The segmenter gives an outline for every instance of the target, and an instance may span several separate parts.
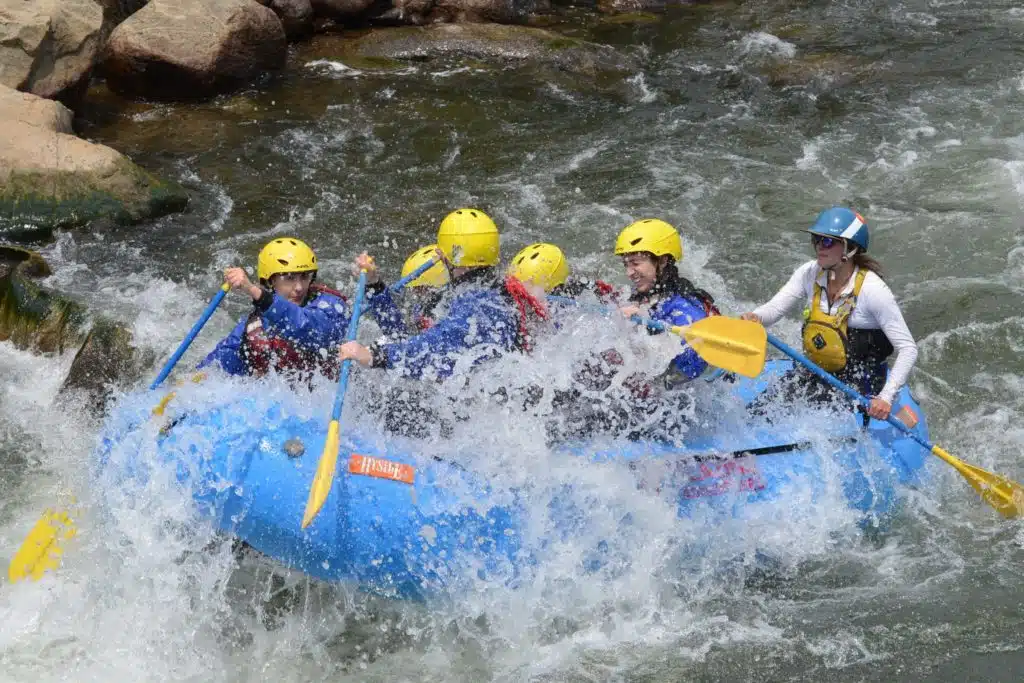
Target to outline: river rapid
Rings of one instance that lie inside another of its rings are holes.
[[[326,283],[352,291],[351,258],[367,248],[393,277],[410,251],[431,241],[444,214],[466,204],[486,210],[501,227],[503,257],[536,240],[561,244],[577,271],[625,283],[612,249],[616,232],[637,217],[660,216],[682,229],[685,253],[681,270],[734,315],[766,300],[811,253],[804,229],[829,204],[850,203],[872,224],[871,251],[880,261],[922,351],[910,383],[927,414],[933,440],[969,463],[1024,480],[1024,231],[1024,9],[1006,0],[717,3],[612,21],[566,11],[552,28],[621,50],[636,70],[612,77],[450,58],[379,67],[331,58],[328,37],[292,47],[287,70],[237,94],[194,106],[118,102],[96,85],[82,135],[116,147],[142,165],[184,183],[194,196],[190,212],[138,226],[65,231],[40,248],[56,272],[45,282],[128,324],[140,341],[167,354],[176,346],[217,289],[224,266],[252,263],[260,246],[274,236],[296,234],[315,246]],[[673,520],[670,507],[609,477],[568,469],[545,451],[531,417],[482,404],[478,429],[426,439],[428,450],[475,445],[495,478],[578,481],[600,504],[589,525],[594,538],[611,535],[628,508],[634,528],[610,543],[626,561],[615,571],[583,576],[572,552],[551,560],[534,585],[515,592],[492,586],[436,604],[396,603],[281,571],[262,558],[242,558],[193,517],[186,495],[167,484],[106,514],[94,509],[88,471],[100,426],[82,406],[56,398],[71,357],[39,358],[0,343],[0,556],[6,563],[44,507],[79,496],[85,507],[64,567],[43,581],[0,587],[0,679],[14,681],[303,681],[764,681],[1019,680],[1023,670],[1024,526],[998,517],[949,466],[933,458],[930,483],[914,491],[887,532],[863,535],[835,499],[751,529],[709,529]],[[767,541],[784,561],[772,575],[740,565],[722,573],[701,562],[681,570],[673,547],[700,540],[723,557]],[[572,357],[595,341],[570,325],[564,343],[501,371],[534,382],[565,381]],[[236,294],[214,316],[183,362],[195,363],[246,309]],[[384,380],[356,372],[353,405]],[[333,388],[322,386],[303,409],[328,412]],[[611,327],[592,336],[613,339],[624,330]],[[795,319],[780,332],[795,341]]]

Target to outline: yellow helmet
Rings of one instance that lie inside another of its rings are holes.
[[[565,283],[570,273],[569,267],[561,249],[555,245],[547,243],[536,243],[528,246],[519,252],[512,260],[508,273],[524,283],[531,283],[541,287],[549,293],[555,288]]]
[[[307,244],[295,238],[288,237],[273,240],[263,247],[258,256],[258,279],[263,280],[269,280],[274,274],[315,271],[318,269],[316,256]]]
[[[621,231],[615,245],[615,254],[620,255],[637,252],[648,252],[656,256],[668,255],[673,257],[676,262],[681,261],[683,253],[681,237],[676,229],[668,223],[659,219],[642,219],[631,224]]]
[[[406,286],[411,287],[425,286],[430,287],[441,287],[448,284],[450,280],[449,272],[443,261],[438,261],[435,265],[429,268]],[[418,268],[436,257],[437,244],[424,247],[416,251],[407,258],[402,268],[401,274],[403,278],[410,274]]]
[[[484,212],[471,208],[463,208],[450,213],[440,224],[437,239],[438,245],[455,267],[497,266],[499,259],[499,233],[495,224]]]

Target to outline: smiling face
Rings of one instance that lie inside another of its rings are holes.
[[[314,276],[314,271],[307,271],[298,273],[283,273],[272,276],[271,283],[275,293],[293,303],[300,305],[304,302],[307,295]]]
[[[657,282],[659,260],[646,252],[636,252],[623,255],[622,261],[627,276],[631,282],[635,292],[642,294],[650,292]]]
[[[843,239],[817,235],[812,235],[812,243],[815,250],[818,266],[824,269],[828,269],[833,268],[841,263],[844,255],[847,250],[847,245]]]

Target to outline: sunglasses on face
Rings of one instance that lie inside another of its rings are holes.
[[[843,239],[814,234],[812,237],[812,243],[815,247],[820,246],[827,249],[837,244],[842,243]]]

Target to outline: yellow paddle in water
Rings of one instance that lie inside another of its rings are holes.
[[[56,511],[48,509],[35,524],[9,565],[8,576],[12,583],[28,577],[38,581],[47,570],[55,569],[59,566],[63,552],[63,542],[73,537],[77,532],[69,513],[65,511]]]
[[[956,469],[981,496],[985,501],[1007,518],[1015,518],[1024,513],[1024,488],[1020,484],[1001,476],[963,462],[940,447],[920,437],[901,421],[890,415],[886,421],[916,441],[931,453]],[[868,399],[821,368],[773,335],[765,335],[767,341],[800,364],[828,383],[865,407],[869,405]]]
[[[52,510],[48,509],[36,523],[11,561],[8,570],[9,579],[13,582],[29,577],[38,581],[47,570],[58,568],[63,551],[63,542],[75,536],[76,530],[70,513],[64,510]],[[224,283],[202,314],[151,384],[149,389],[154,390],[164,381],[214,312],[229,290],[229,285]],[[162,415],[167,404],[175,394],[171,391],[152,412],[156,415]]]

